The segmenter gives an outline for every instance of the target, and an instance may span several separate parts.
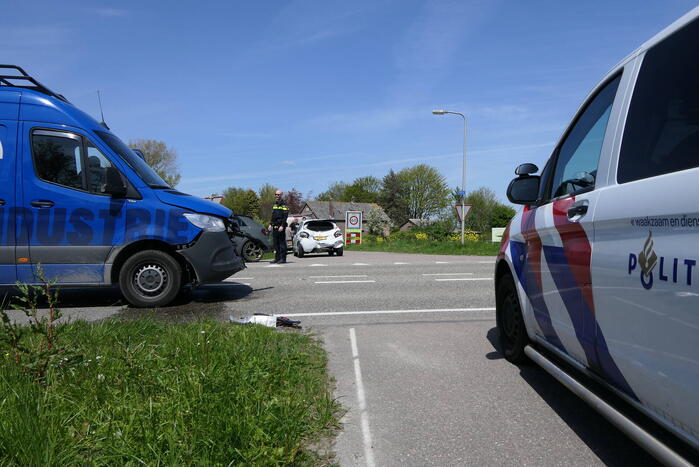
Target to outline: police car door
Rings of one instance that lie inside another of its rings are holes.
[[[535,279],[541,292],[540,298],[532,300],[535,317],[544,338],[551,344],[585,365],[595,367],[597,360],[594,347],[596,328],[591,290],[590,260],[591,256],[591,243],[594,233],[592,229],[592,215],[598,195],[596,188],[600,157],[621,78],[619,73],[601,85],[583,107],[555,150],[543,181],[543,204],[524,215],[522,229],[528,244],[527,259],[533,271],[540,272]],[[532,247],[539,243],[538,249]]]
[[[15,251],[15,208],[16,152],[17,120],[19,109],[19,103],[20,93],[3,91],[0,95],[0,284],[14,284],[16,280]]]
[[[105,282],[104,265],[112,246],[122,243],[126,208],[124,199],[117,199],[99,193],[105,168],[112,165],[108,158],[87,137],[77,130],[68,130],[44,124],[24,122],[23,127],[23,196],[24,212],[21,224],[29,239],[29,256],[32,268],[18,266],[18,277],[24,281],[35,281],[36,268],[39,263],[48,278],[54,278],[61,284],[88,284]]]
[[[690,23],[637,58],[638,75],[628,106],[623,134],[617,145],[618,162],[613,160],[611,178],[615,184],[602,192],[594,218],[596,236],[593,257],[593,280],[598,323],[606,339],[606,345],[632,390],[630,395],[692,435],[699,439],[699,225],[699,50],[699,19]]]

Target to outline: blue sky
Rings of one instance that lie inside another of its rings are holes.
[[[2,0],[0,62],[17,64],[88,113],[99,118],[96,90],[101,89],[106,121],[122,139],[148,138],[162,140],[177,150],[182,178],[179,189],[202,197],[230,186],[258,189],[263,183],[316,194],[325,190],[330,182],[368,175],[383,176],[386,172],[425,162],[440,169],[452,187],[461,183],[463,121],[455,116],[432,116],[431,109],[440,108],[464,112],[468,117],[467,190],[483,186],[491,187],[501,199],[518,162],[543,164],[575,110],[592,87],[613,66],[642,43],[696,5],[696,1],[675,0],[627,1],[377,1],[157,2],[92,2],[62,1],[11,2]]]

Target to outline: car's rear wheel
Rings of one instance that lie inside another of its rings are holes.
[[[343,256],[343,247],[342,247],[335,249],[335,254],[338,256]]]
[[[527,359],[524,349],[528,342],[528,337],[514,281],[511,275],[508,274],[501,279],[496,292],[496,319],[501,350],[507,360],[515,364],[519,364],[524,363]]]
[[[245,261],[251,262],[255,262],[260,261],[263,255],[263,249],[261,245],[249,239],[243,244],[242,250],[242,254]]]
[[[158,250],[146,250],[136,253],[125,261],[119,273],[119,286],[126,300],[135,307],[163,307],[173,301],[179,292],[182,281],[182,269],[180,265],[173,257],[166,253]]]
[[[303,258],[305,253],[301,244],[299,243],[297,246],[297,255],[299,258]]]

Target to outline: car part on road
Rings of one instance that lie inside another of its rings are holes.
[[[526,360],[524,349],[528,342],[528,339],[516,290],[512,277],[508,274],[501,278],[496,294],[496,320],[501,350],[505,358],[512,363],[519,364],[524,363]]]
[[[233,316],[229,316],[229,322],[232,322],[240,324],[258,324],[270,327],[290,327],[298,329],[301,329],[300,321],[296,320],[292,320],[286,317],[280,316],[274,316],[261,313],[255,313],[254,315],[237,318]]]
[[[119,275],[119,286],[127,301],[137,307],[157,307],[166,305],[176,297],[180,290],[182,271],[180,264],[170,255],[158,250],[145,250],[136,253],[125,261]]]

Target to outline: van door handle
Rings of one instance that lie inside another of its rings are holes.
[[[571,219],[577,216],[582,216],[587,213],[588,209],[588,205],[586,204],[579,204],[573,206],[568,209],[567,214],[568,219]]]
[[[30,202],[31,206],[39,208],[49,208],[54,206],[54,202],[49,200],[35,200]]]

